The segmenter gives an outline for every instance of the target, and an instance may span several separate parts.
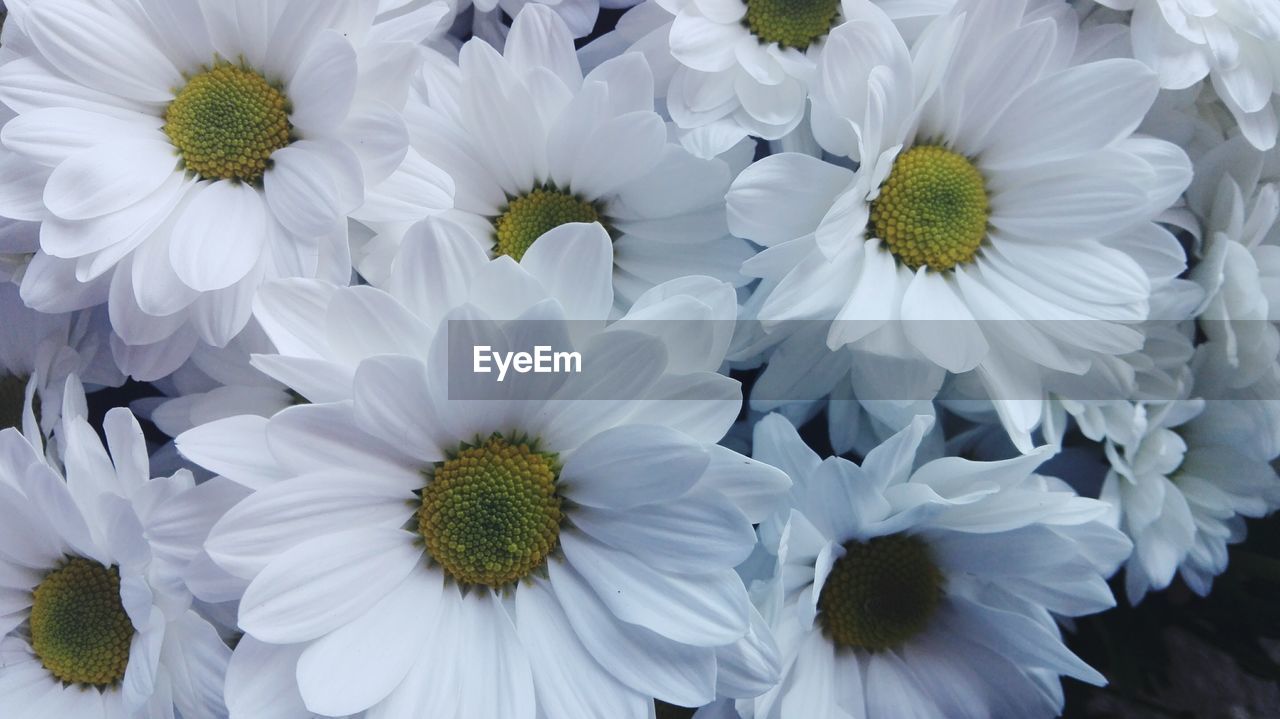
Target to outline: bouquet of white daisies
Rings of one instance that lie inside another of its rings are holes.
[[[1280,2],[1263,0],[7,0],[0,49],[0,718],[13,719],[653,719],[1030,719],[1088,712],[1131,693],[1150,711],[1186,708],[1129,692],[1130,659],[1161,653],[1181,605],[1194,609],[1201,641],[1280,681],[1262,637],[1280,635],[1280,549],[1241,544],[1280,501],[1280,19]],[[1280,708],[1280,684],[1262,684],[1257,712]]]

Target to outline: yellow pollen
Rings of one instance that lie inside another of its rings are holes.
[[[455,456],[436,465],[423,491],[417,526],[431,557],[441,565],[448,576],[461,584],[501,588],[527,577],[544,566],[548,556],[557,548],[562,517],[561,499],[556,492],[558,469],[555,455],[538,451],[525,442],[511,442],[496,433],[476,446],[464,446]]]
[[[212,67],[190,78],[166,110],[164,130],[179,153],[187,170],[207,180],[230,180],[259,184],[270,165],[270,155],[290,144],[292,127],[289,118],[289,102],[284,93],[253,69],[220,61]]]
[[[923,267],[936,271],[950,270],[975,258],[986,235],[989,216],[989,200],[983,176],[969,159],[944,147],[925,145],[911,148],[899,155],[871,208],[871,224],[875,233],[900,262],[914,270]]]
[[[45,668],[61,682],[103,688],[118,685],[124,678],[130,655],[130,644],[135,630],[122,604],[118,568],[104,566],[88,559],[73,557],[45,577],[33,592],[33,601],[29,619],[32,649]]]
[[[804,50],[825,37],[838,20],[840,11],[840,0],[746,0],[747,11],[742,23],[763,43],[776,43],[782,47]]]
[[[506,210],[493,221],[496,237],[495,253],[509,256],[519,262],[532,244],[545,233],[564,224],[599,222],[601,218],[594,204],[549,186],[540,186],[526,194],[511,200]]]
[[[896,648],[923,631],[934,614],[943,594],[943,576],[934,563],[928,547],[922,540],[905,533],[874,538],[866,542],[851,541],[843,545],[846,552],[834,565],[823,586],[818,602],[819,622],[826,637],[840,648],[874,651]]]

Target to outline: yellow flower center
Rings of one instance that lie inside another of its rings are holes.
[[[840,0],[747,0],[747,11],[744,22],[751,33],[764,43],[776,43],[781,46],[803,50],[825,37],[838,20],[840,9]]]
[[[135,631],[121,601],[118,567],[107,567],[88,559],[73,557],[45,577],[35,590],[29,620],[32,648],[46,669],[61,682],[103,688],[115,686],[124,678],[130,655],[130,644]]]
[[[844,545],[845,555],[836,561],[819,595],[818,618],[824,635],[838,647],[874,651],[896,648],[923,631],[934,614],[943,594],[943,576],[934,563],[928,547],[922,540],[905,533],[874,538],[866,542],[850,541]]]
[[[926,145],[911,148],[898,156],[888,177],[871,207],[871,222],[875,233],[899,261],[914,270],[924,266],[936,272],[950,270],[975,258],[986,235],[990,209],[984,177],[969,159],[943,147]]]
[[[506,209],[494,222],[497,254],[510,256],[518,262],[536,240],[547,232],[564,224],[599,222],[601,218],[597,209],[593,204],[566,192],[547,186],[540,186],[526,194],[511,200]]]
[[[441,565],[448,576],[461,584],[501,588],[527,577],[543,567],[558,543],[562,514],[561,499],[556,490],[558,467],[555,455],[537,451],[527,443],[509,441],[497,433],[475,446],[464,446],[455,456],[436,465],[423,491],[417,526],[431,557]]]
[[[207,180],[232,180],[258,184],[269,167],[271,154],[290,144],[292,128],[289,118],[290,104],[284,93],[253,69],[220,61],[212,67],[190,78],[166,110],[164,130],[179,153],[187,170]]]

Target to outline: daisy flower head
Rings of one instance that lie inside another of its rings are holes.
[[[1197,316],[1207,341],[1204,350],[1222,355],[1210,367],[1222,370],[1221,379],[1238,388],[1251,386],[1273,369],[1280,346],[1280,335],[1274,322],[1280,321],[1280,152],[1257,153],[1244,137],[1237,136],[1216,146],[1197,161],[1197,175],[1187,195],[1188,207],[1198,220],[1200,262],[1192,269],[1190,277],[1202,286],[1207,296]]]
[[[650,0],[624,16],[613,35],[600,43],[599,48],[624,45],[645,53],[659,70],[659,91],[672,118],[684,131],[712,127],[736,127],[743,133],[775,141],[789,133],[801,123],[830,32],[849,17],[849,3],[844,0],[805,0],[799,3],[782,0]],[[947,11],[955,0],[928,0],[914,3],[886,2],[880,3],[906,33],[912,33],[931,18]]]
[[[1025,450],[1041,414],[1042,378],[1049,370],[1083,375],[1096,359],[1139,350],[1143,334],[1132,326],[1148,318],[1153,286],[1170,280],[1186,263],[1176,239],[1151,222],[1185,190],[1192,174],[1185,153],[1170,143],[1132,135],[1159,91],[1153,74],[1138,61],[1121,59],[1076,63],[1078,21],[1066,5],[965,1],[930,24],[910,51],[884,12],[868,2],[846,7],[847,21],[828,37],[813,104],[813,132],[824,150],[860,163],[856,171],[797,152],[776,154],[752,165],[737,178],[728,197],[730,228],[767,248],[744,265],[744,273],[762,278],[755,316],[780,339],[797,334],[782,326],[789,320],[831,320],[825,341],[830,350],[851,349],[855,367],[867,355],[933,369],[921,380],[903,375],[899,382],[916,383],[901,399],[921,399],[922,387],[939,387],[943,373],[978,372],[1013,439]]]
[[[187,719],[214,719],[225,716],[221,684],[231,652],[212,625],[191,610],[191,597],[181,579],[187,563],[196,555],[212,522],[226,507],[219,507],[217,483],[197,488],[189,472],[151,479],[142,430],[126,409],[111,410],[104,421],[107,448],[69,400],[58,435],[66,479],[35,445],[10,428],[0,432],[0,628],[0,685],[7,713],[25,716],[74,717],[78,719],[125,719],[138,716],[173,716],[175,708]],[[81,391],[73,376],[66,387],[69,398]]]
[[[465,305],[494,320],[538,319],[550,299],[568,321],[574,341],[602,330],[613,320],[631,320],[630,328],[662,338],[672,371],[698,375],[698,382],[715,382],[716,412],[707,413],[696,401],[683,405],[696,420],[683,428],[700,435],[722,437],[740,408],[740,384],[718,373],[734,333],[737,304],[733,287],[709,277],[689,276],[663,283],[643,293],[627,313],[617,317],[612,273],[615,244],[600,223],[570,223],[553,229],[527,251],[518,263],[505,254],[491,259],[464,226],[439,217],[417,225],[407,233],[382,288],[359,287],[352,291],[312,280],[294,279],[272,283],[259,295],[254,314],[276,351],[253,355],[252,365],[309,402],[349,401],[355,368],[376,348],[397,352],[406,346],[404,337],[431,336],[446,329],[452,313]],[[667,418],[680,424],[683,411]],[[679,397],[678,387],[671,387],[672,397]]]
[[[724,194],[731,178],[727,161],[698,158],[669,138],[667,126],[653,108],[653,76],[643,56],[633,52],[608,61],[584,77],[568,29],[550,8],[534,4],[516,18],[502,55],[484,41],[470,40],[462,49],[457,65],[422,74],[418,97],[405,111],[412,139],[406,174],[421,175],[412,165],[424,159],[453,178],[455,210],[444,215],[465,228],[481,246],[519,261],[542,235],[565,223],[598,222],[613,238],[615,298],[623,311],[644,291],[666,280],[692,275],[709,275],[740,285],[748,282],[737,270],[750,251],[745,241],[730,237],[724,218]],[[407,226],[427,215],[410,199],[368,208],[356,215],[381,231],[361,253],[360,271],[376,284],[382,281]]]
[[[397,83],[386,81],[385,66],[419,50],[390,27],[373,23],[377,0],[275,0],[268,2],[76,0],[34,3],[8,21],[22,26],[22,54],[0,68],[0,100],[18,115],[6,123],[0,137],[7,151],[0,215],[41,223],[40,248],[22,278],[23,300],[40,311],[66,311],[107,303],[117,338],[115,352],[122,369],[141,379],[157,379],[181,365],[197,342],[222,347],[246,324],[257,286],[271,277],[316,277],[345,284],[351,273],[346,217],[364,201],[365,188],[386,178],[402,161],[408,140],[397,107]]]
[[[976,462],[953,456],[925,462],[917,450],[932,421],[922,417],[869,453],[860,466],[839,457],[822,460],[805,445],[789,422],[775,414],[756,425],[754,457],[785,469],[794,482],[787,500],[758,530],[769,560],[758,563],[751,594],[773,631],[782,654],[783,678],[776,688],[758,698],[735,702],[744,718],[771,719],[800,716],[931,717],[1051,716],[1062,710],[1061,674],[1100,685],[1105,679],[1064,646],[1053,616],[1080,616],[1109,608],[1115,603],[1105,580],[1131,549],[1123,535],[1099,521],[1107,507],[1099,501],[1079,497],[1059,481],[1032,473],[1050,454],[1044,450],[999,462]]]
[[[1131,603],[1138,604],[1148,591],[1165,589],[1178,574],[1193,591],[1203,596],[1210,592],[1214,578],[1227,568],[1229,545],[1245,539],[1245,517],[1262,517],[1280,507],[1280,478],[1270,463],[1280,455],[1280,400],[1276,399],[1280,381],[1280,368],[1274,368],[1250,388],[1220,392],[1210,400],[1199,396],[1174,401],[1135,403],[1127,431],[1109,436],[1105,448],[1110,467],[1099,497],[1114,507],[1111,522],[1132,539],[1135,551],[1125,566],[1125,589]],[[1197,359],[1211,363],[1219,358],[1203,352]],[[1200,367],[1197,378],[1220,373]],[[1197,385],[1195,393],[1203,395],[1203,388]]]
[[[1163,88],[1184,89],[1208,79],[1211,86],[1227,107],[1247,139],[1258,150],[1273,148],[1280,133],[1276,96],[1280,91],[1280,81],[1274,69],[1280,66],[1280,8],[1273,3],[1255,0],[1097,0],[1099,4],[1121,11],[1132,11],[1130,22],[1134,56],[1156,70]]]
[[[179,436],[178,447],[188,458],[256,491],[219,521],[205,548],[215,563],[247,584],[238,616],[245,636],[230,664],[227,694],[232,716],[255,716],[287,686],[290,712],[343,715],[364,711],[370,719],[425,715],[475,719],[545,716],[649,716],[654,697],[687,707],[764,690],[776,677],[776,663],[735,568],[755,546],[751,526],[787,486],[785,474],[715,444],[733,423],[742,399],[736,382],[716,373],[728,346],[728,331],[712,345],[638,328],[661,328],[698,310],[730,322],[735,308],[733,288],[710,278],[692,278],[657,287],[638,300],[631,316],[606,326],[612,307],[610,237],[595,223],[561,227],[529,249],[519,265],[507,255],[491,260],[465,232],[416,233],[405,245],[388,292],[361,286],[263,294],[263,325],[286,357],[258,357],[258,364],[278,377],[316,376],[294,390],[320,403],[292,407],[267,418],[246,415],[205,424]],[[479,375],[449,372],[449,342],[502,349],[525,346],[532,333],[582,351],[584,371],[530,383],[496,385],[498,396],[466,399]],[[743,640],[762,650],[742,652]]]
[[[32,444],[39,444],[54,431],[60,420],[66,379],[74,373],[86,382],[100,387],[120,385],[124,380],[113,362],[109,344],[110,328],[104,313],[97,311],[56,314],[41,313],[24,306],[17,285],[0,284],[0,428],[17,428]]]

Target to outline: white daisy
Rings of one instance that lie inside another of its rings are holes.
[[[89,312],[46,314],[27,308],[21,300],[17,286],[5,283],[0,285],[0,428],[17,427],[32,444],[39,444],[54,431],[60,419],[66,378],[74,373],[92,385],[111,386],[121,384],[124,380],[112,360],[108,339],[111,331],[103,312]]]
[[[386,178],[404,158],[407,137],[394,102],[405,94],[404,57],[416,57],[420,48],[395,25],[373,25],[376,0],[236,0],[41,1],[9,18],[25,35],[21,56],[0,67],[0,100],[16,113],[0,136],[9,153],[0,176],[0,215],[42,223],[39,250],[23,278],[23,299],[41,311],[63,311],[107,303],[119,342],[116,355],[124,370],[146,380],[165,375],[184,361],[198,341],[222,347],[244,327],[257,286],[270,277],[318,277],[346,284],[351,270],[345,217],[363,203],[365,188]]]
[[[1177,572],[1191,589],[1202,596],[1209,592],[1214,578],[1228,567],[1227,545],[1245,539],[1244,517],[1260,517],[1280,507],[1280,479],[1270,464],[1280,453],[1280,368],[1273,366],[1268,375],[1247,390],[1225,393],[1208,400],[1198,397],[1168,402],[1137,403],[1133,409],[1129,442],[1109,437],[1105,447],[1111,465],[1099,497],[1114,506],[1114,523],[1134,541],[1134,553],[1126,565],[1125,584],[1129,601],[1138,603],[1148,591],[1166,588]],[[1203,354],[1199,359],[1212,361],[1212,355]],[[1195,390],[1203,397],[1203,387]]]
[[[406,189],[423,159],[445,170],[454,182],[456,211],[445,215],[466,227],[480,245],[519,260],[541,235],[566,222],[600,222],[614,239],[615,293],[620,309],[626,309],[642,292],[664,281],[690,275],[709,275],[740,285],[748,282],[737,270],[750,251],[747,242],[730,237],[724,220],[724,194],[731,178],[727,161],[697,158],[668,137],[667,126],[653,108],[653,78],[643,57],[633,53],[608,61],[583,78],[569,31],[555,14],[542,5],[530,5],[516,19],[502,55],[480,40],[469,41],[462,49],[458,67],[441,66],[423,74],[417,97],[405,110],[413,144],[403,173]],[[407,226],[425,215],[418,207],[421,191],[398,192],[397,203],[366,208],[355,216],[376,226],[380,235],[364,249],[359,270],[375,284],[380,284]]]
[[[1213,365],[1224,372],[1222,379],[1235,387],[1249,387],[1271,370],[1280,351],[1280,335],[1274,323],[1280,320],[1280,152],[1258,153],[1240,136],[1220,144],[1197,161],[1197,175],[1187,195],[1189,207],[1200,221],[1200,261],[1191,272],[1191,278],[1203,286],[1208,297],[1199,314],[1199,323],[1208,340],[1206,350],[1222,355]]]
[[[69,405],[60,433],[66,481],[46,461],[41,451],[12,429],[0,432],[0,660],[0,690],[7,716],[127,719],[140,716],[172,717],[175,709],[186,719],[217,719],[226,715],[221,695],[223,678],[231,652],[210,624],[191,610],[191,599],[182,582],[182,574],[221,510],[219,482],[197,488],[189,471],[151,480],[142,431],[126,409],[109,411],[104,424],[110,456],[84,418],[71,414]],[[76,391],[74,377],[68,387],[68,395]]]
[[[1228,107],[1251,144],[1262,150],[1273,148],[1280,133],[1275,96],[1280,92],[1280,6],[1267,0],[1095,0],[1100,4],[1114,9],[1133,12],[1131,20],[1133,50],[1135,57],[1155,69],[1164,88],[1185,89],[1208,77],[1214,89]]]
[[[248,582],[238,618],[245,637],[232,660],[226,692],[232,716],[260,716],[269,703],[283,715],[366,713],[370,719],[421,716],[516,719],[538,715],[648,717],[655,697],[687,707],[765,690],[776,677],[776,660],[734,568],[753,551],[752,525],[788,485],[782,473],[717,445],[741,407],[736,383],[703,368],[719,366],[729,339],[692,347],[688,337],[647,334],[691,317],[699,304],[733,312],[733,288],[706,278],[656,289],[638,301],[631,317],[602,329],[611,309],[609,240],[598,225],[570,225],[534,245],[519,266],[507,256],[490,261],[471,239],[426,236],[401,276],[415,279],[401,299],[372,288],[343,288],[280,307],[313,308],[326,322],[293,321],[291,343],[265,324],[284,353],[305,343],[315,356],[307,365],[352,399],[289,408],[268,419],[241,416],[198,427],[178,437],[178,448],[193,461],[257,491],[218,522],[205,549],[221,567]],[[497,386],[497,401],[454,399],[479,386],[479,374],[449,372],[449,342],[520,348],[535,335],[583,352],[583,373]],[[530,321],[451,326],[449,320],[518,317]],[[348,379],[338,374],[344,361],[355,367]],[[737,397],[701,400],[722,396],[727,381]],[[559,242],[572,230],[587,239]],[[759,650],[740,651],[743,638]]]
[[[787,135],[801,123],[830,31],[851,15],[849,0],[805,0],[799,3],[773,0],[650,0],[629,12],[595,50],[628,48],[646,53],[659,78],[658,92],[675,122],[685,130],[725,123],[735,125],[746,133],[773,140]],[[924,0],[917,2],[881,1],[877,3],[909,34],[933,17],[948,11],[955,0]]]
[[[793,717],[1046,717],[1062,711],[1061,674],[1101,685],[1103,677],[1064,647],[1053,616],[1077,616],[1104,610],[1115,603],[1104,579],[1131,550],[1125,537],[1098,520],[1107,508],[1096,500],[1080,498],[1056,480],[1031,473],[1051,454],[1044,450],[1002,462],[976,462],[949,456],[913,468],[921,440],[932,421],[922,417],[867,455],[861,466],[840,458],[819,459],[781,416],[769,416],[756,427],[754,457],[785,469],[794,481],[787,503],[759,527],[761,542],[767,551],[751,595],[773,629],[784,659],[784,676],[777,688],[757,699],[736,702],[741,715],[758,719]]]
[[[867,2],[846,6],[847,21],[827,39],[812,125],[823,149],[862,162],[857,171],[798,153],[781,153],[757,162],[739,176],[728,197],[731,230],[767,247],[744,265],[744,273],[762,278],[756,316],[780,339],[814,334],[790,320],[828,321],[827,348],[850,348],[858,397],[876,397],[857,386],[860,374],[898,383],[869,388],[889,399],[929,399],[947,373],[977,371],[1011,435],[1024,451],[1042,412],[1043,378],[1048,371],[1083,375],[1096,360],[1139,350],[1143,334],[1132,326],[1148,318],[1153,287],[1173,280],[1186,262],[1175,238],[1150,222],[1179,197],[1192,175],[1185,154],[1171,143],[1131,136],[1158,92],[1154,76],[1140,63],[1125,58],[1075,64],[1077,19],[1066,5],[1045,4],[1024,15],[1021,1],[963,2],[930,25],[910,53],[886,14]],[[812,365],[827,359],[818,348],[793,350]],[[806,380],[812,387],[841,376],[833,372]],[[798,362],[786,375],[800,379],[808,369]]]
[[[254,314],[277,349],[275,353],[255,355],[251,364],[310,402],[351,400],[351,385],[356,366],[376,347],[392,353],[405,345],[386,318],[406,323],[417,333],[442,329],[450,312],[465,303],[494,318],[515,319],[553,298],[571,320],[575,339],[599,331],[613,315],[612,242],[599,223],[571,223],[554,229],[527,251],[519,264],[506,255],[491,259],[465,230],[452,222],[436,219],[420,224],[407,233],[382,292],[365,287],[352,292],[316,281],[290,280],[270,284],[259,296]],[[621,319],[631,319],[633,329],[659,337],[666,346],[672,368],[718,385],[716,411],[708,414],[698,402],[687,403],[679,413],[695,423],[683,428],[699,435],[721,437],[738,411],[740,389],[736,381],[718,374],[733,333],[737,306],[731,287],[707,277],[687,277],[661,284],[645,293]],[[676,314],[679,321],[656,321],[668,311]]]

